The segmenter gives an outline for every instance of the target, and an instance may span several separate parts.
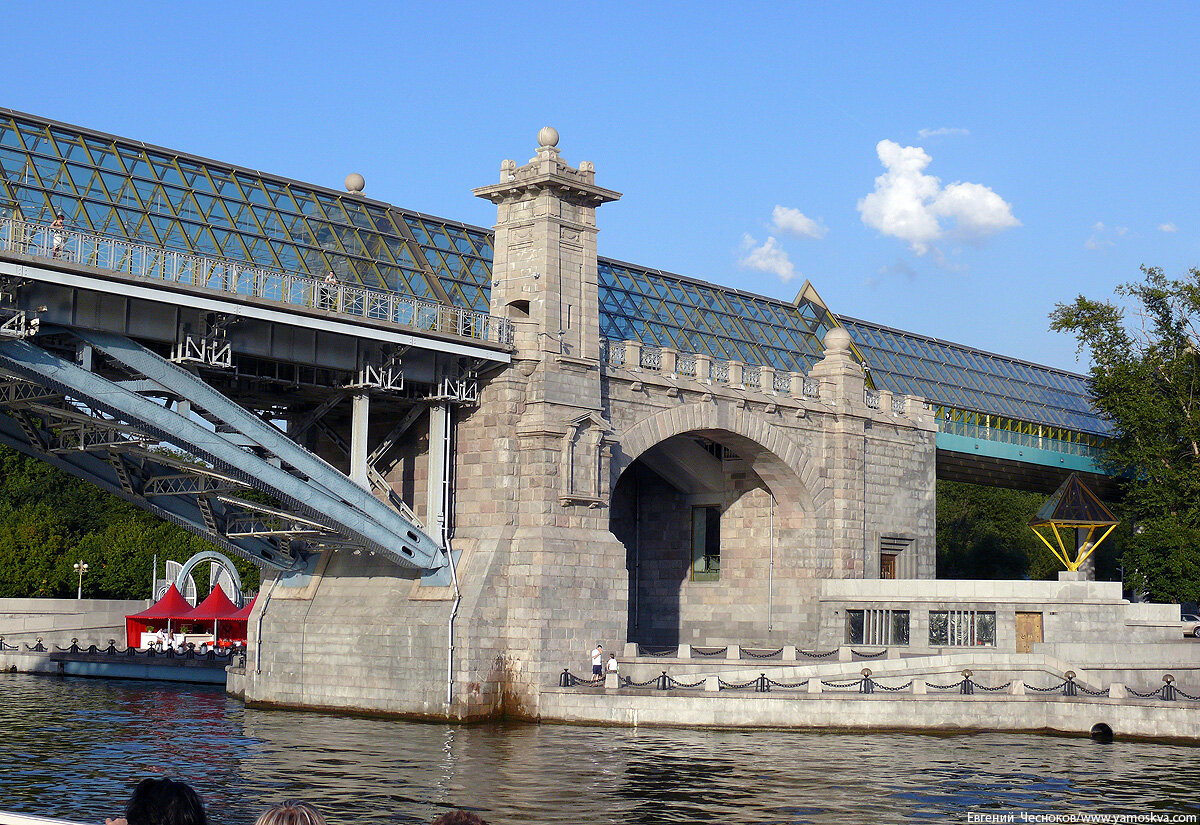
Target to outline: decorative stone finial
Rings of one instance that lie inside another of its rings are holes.
[[[824,337],[823,342],[825,348],[826,354],[835,353],[849,353],[851,345],[851,336],[844,328],[838,327],[834,327],[828,331]]]
[[[360,173],[350,173],[345,179],[344,185],[347,191],[353,193],[361,193],[365,186],[365,179]]]
[[[559,141],[559,133],[554,127],[546,126],[540,130],[537,137],[539,146],[548,147],[556,147]]]

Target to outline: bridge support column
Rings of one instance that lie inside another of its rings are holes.
[[[427,498],[426,525],[428,533],[440,542],[443,541],[442,527],[446,524],[447,514],[445,510],[447,503],[445,488],[448,482],[449,463],[446,459],[450,454],[449,440],[451,435],[449,403],[443,401],[430,406]]]
[[[369,394],[364,391],[355,394],[352,399],[352,412],[350,466],[350,479],[365,489],[370,490],[367,458],[369,450],[368,441],[370,399]]]

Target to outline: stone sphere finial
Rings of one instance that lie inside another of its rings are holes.
[[[347,191],[353,193],[361,193],[365,186],[365,179],[360,173],[350,173],[345,179],[344,185]]]
[[[539,146],[548,147],[556,147],[559,141],[559,133],[554,127],[546,126],[540,130],[537,137]]]
[[[840,353],[846,353],[850,351],[851,343],[851,336],[844,328],[838,327],[834,327],[827,332],[823,340],[823,344],[827,352]]]

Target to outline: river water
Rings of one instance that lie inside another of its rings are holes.
[[[459,806],[476,811],[493,825],[516,823],[820,823],[967,822],[974,813],[1200,814],[1200,749],[1182,746],[1006,734],[952,736],[609,728],[520,724],[461,726],[247,708],[217,688],[5,674],[0,677],[0,809],[99,823],[120,811],[135,782],[149,775],[169,775],[190,782],[205,799],[212,825],[248,825],[266,807],[289,796],[309,800],[325,812],[330,823],[428,823],[442,811]]]

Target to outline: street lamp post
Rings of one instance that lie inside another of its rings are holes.
[[[81,560],[74,564],[73,568],[78,574],[78,582],[77,599],[82,599],[82,578],[89,568],[88,564]]]

